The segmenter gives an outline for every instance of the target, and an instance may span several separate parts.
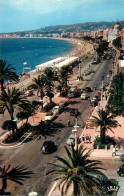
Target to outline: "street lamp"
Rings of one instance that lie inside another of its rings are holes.
[[[102,76],[102,90],[101,97],[101,101],[103,98],[103,87],[104,85],[103,84],[104,76]]]
[[[77,129],[73,129],[72,131],[75,135],[75,145],[74,149],[77,150],[77,133],[76,135]]]
[[[75,134],[75,147],[74,147],[76,151],[77,149],[77,133],[76,135],[77,131],[77,126],[78,128],[77,123],[77,116],[78,114],[76,112],[75,117],[75,124],[74,128],[76,128],[71,131]]]

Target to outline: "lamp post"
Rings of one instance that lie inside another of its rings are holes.
[[[101,101],[103,98],[103,87],[104,85],[103,84],[104,76],[102,76],[102,87],[101,92],[102,90],[101,97]]]
[[[81,78],[81,64],[79,62],[79,81]]]
[[[74,149],[77,150],[77,133],[76,135],[77,131],[77,126],[78,128],[77,123],[77,116],[78,114],[76,112],[75,117],[75,126],[74,127],[76,128],[71,131],[75,134],[75,145]]]
[[[76,135],[77,129],[73,129],[72,131],[75,135],[75,145],[74,149],[77,150],[77,133]]]

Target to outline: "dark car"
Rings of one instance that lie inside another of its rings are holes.
[[[92,91],[91,87],[85,87],[83,90],[83,91],[88,92],[92,92]]]
[[[122,154],[121,157],[121,161],[124,162],[124,154]]]
[[[74,116],[78,115],[79,111],[78,113],[78,109],[71,109],[70,112],[70,116]]]
[[[124,175],[124,163],[117,171],[118,175],[120,176]]]
[[[46,141],[44,142],[42,148],[41,146],[41,151],[44,155],[45,154],[51,153],[55,151],[56,147],[53,141],[49,140],[51,141]]]
[[[97,95],[95,97],[99,102],[101,100],[101,96]]]
[[[112,70],[110,70],[107,72],[111,75],[112,74]]]

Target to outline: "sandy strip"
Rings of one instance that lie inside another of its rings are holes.
[[[82,56],[86,56],[92,53],[93,53],[93,45],[91,44],[78,39],[73,39],[59,38],[55,38],[57,39],[66,41],[71,43],[75,45],[74,49],[69,53],[68,53],[66,58],[73,57],[78,57],[78,58]],[[14,82],[10,85],[9,86],[10,88],[15,87],[20,89],[20,90],[24,89],[31,84],[33,78],[37,78],[39,74],[41,74],[41,71],[40,73],[38,72],[31,71],[30,76],[30,77],[29,79],[26,75],[23,79],[23,80],[16,84],[14,84]]]

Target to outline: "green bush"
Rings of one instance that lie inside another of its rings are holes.
[[[31,125],[29,123],[25,123],[24,125],[23,123],[23,126],[17,130],[14,134],[11,134],[7,135],[7,136],[3,141],[3,143],[14,143],[18,141],[24,134],[25,133],[30,129]]]
[[[105,144],[102,144],[101,142],[101,138],[99,137],[96,138],[94,142],[94,148],[96,149],[98,144],[99,148],[100,149],[105,149],[106,144],[107,145],[107,149],[111,149],[110,148],[111,145],[115,145],[116,143],[114,139],[109,136],[106,136],[105,139]]]
[[[61,97],[66,97],[67,95],[67,91],[61,91],[60,96]]]

